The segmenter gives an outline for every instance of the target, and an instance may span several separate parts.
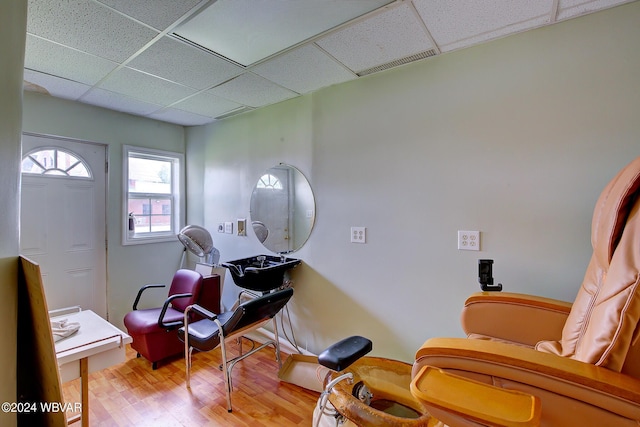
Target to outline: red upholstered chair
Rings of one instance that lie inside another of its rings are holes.
[[[133,338],[132,347],[142,356],[152,362],[152,368],[156,370],[158,361],[183,352],[183,345],[177,336],[177,328],[183,325],[183,313],[187,306],[197,303],[201,303],[213,310],[219,309],[219,292],[203,291],[203,278],[201,274],[192,270],[180,269],[174,275],[167,298],[161,308],[137,309],[138,304],[143,293],[148,289],[165,287],[165,285],[145,285],[139,290],[133,305],[133,310],[125,315],[124,322],[128,332]],[[218,301],[199,301],[203,295],[209,295],[217,294]],[[219,286],[219,276],[212,276],[216,283],[205,283],[210,286]]]

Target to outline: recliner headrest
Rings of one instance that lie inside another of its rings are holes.
[[[618,244],[629,214],[640,188],[640,157],[638,157],[618,173],[603,190],[596,204],[592,221],[592,235],[591,239],[594,254],[603,265],[608,265]]]

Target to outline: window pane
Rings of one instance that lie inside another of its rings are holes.
[[[135,233],[138,234],[158,232],[172,232],[172,200],[164,198],[130,198],[128,201],[128,212],[133,213],[135,220]]]
[[[22,162],[22,172],[25,173],[42,174],[44,170],[42,167],[37,164],[29,157],[26,157]]]
[[[90,177],[89,173],[86,167],[81,163],[77,163],[77,164],[67,171],[70,176],[79,177]]]
[[[61,149],[44,149],[30,154],[23,158],[22,165],[22,173],[63,176],[68,176],[84,178],[92,178],[91,174],[86,164],[76,156]]]
[[[171,231],[171,215],[154,215],[150,217],[151,221],[151,231],[156,232]]]
[[[171,161],[129,157],[129,175],[128,180],[129,192],[136,193],[146,193],[171,194]]]

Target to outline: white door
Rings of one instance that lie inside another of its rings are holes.
[[[259,221],[265,224],[268,230],[268,235],[263,244],[272,251],[278,253],[287,253],[292,249],[290,235],[291,223],[291,216],[290,172],[288,168],[276,166],[270,169],[267,174],[262,176],[252,195],[250,208],[252,221]]]
[[[61,138],[28,134],[23,134],[22,152],[23,156],[21,196],[20,253],[40,264],[47,302],[49,310],[77,305],[93,311],[106,319],[107,313],[106,269],[106,146]]]

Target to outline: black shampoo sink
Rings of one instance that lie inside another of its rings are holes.
[[[242,288],[256,291],[265,292],[282,287],[285,272],[301,263],[301,260],[297,259],[278,256],[264,255],[255,256],[226,262],[221,264],[229,270],[236,285]]]

